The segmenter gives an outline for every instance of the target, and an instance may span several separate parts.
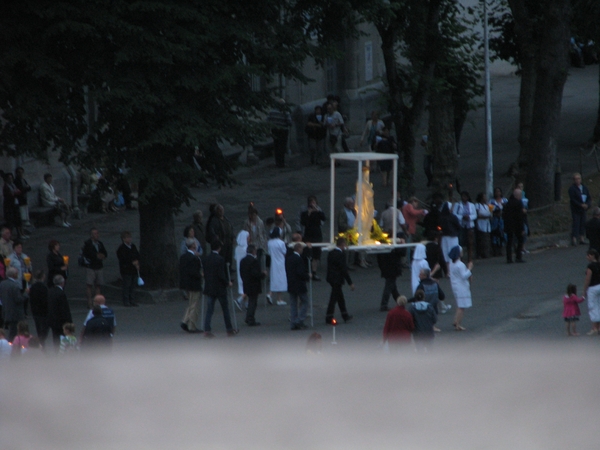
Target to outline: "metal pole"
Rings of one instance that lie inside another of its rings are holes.
[[[331,182],[330,189],[330,239],[333,244],[335,242],[334,225],[335,219],[334,221],[335,213],[335,158],[330,155],[330,162],[331,166],[330,171],[330,178]]]
[[[228,286],[228,291],[231,302],[231,305],[233,313],[234,325],[234,329],[238,330],[237,324],[237,320],[236,316],[235,305],[233,305],[234,299],[231,283],[230,268],[230,263],[225,264],[227,268]]]
[[[356,202],[357,208],[357,214],[355,224],[357,231],[359,235],[357,245],[362,245],[363,237],[361,232],[362,228],[362,222],[361,218],[363,205],[362,204],[362,180],[363,182],[362,173],[362,162],[358,160],[358,173],[357,192],[356,196],[357,196]]]
[[[311,328],[314,328],[313,304],[313,283],[311,271],[312,265],[312,257],[308,257],[308,266],[309,274],[311,274],[309,278],[309,302],[311,318]]]
[[[398,165],[398,160],[396,157],[393,161],[393,207],[395,208],[393,218],[393,227],[392,225],[393,235],[391,241],[394,245],[396,242],[395,240],[397,235],[397,226],[399,214],[397,210],[397,189],[398,181],[397,177]]]
[[[489,58],[489,44],[488,25],[487,4],[487,0],[483,0],[484,28],[484,48],[485,70],[485,110],[486,132],[486,147],[487,153],[486,176],[486,191],[489,199],[493,197],[493,186],[494,182],[493,177],[493,163],[492,140],[491,97],[490,75]]]

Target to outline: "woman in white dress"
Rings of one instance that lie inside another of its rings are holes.
[[[276,226],[270,233],[270,238],[268,242],[268,250],[271,258],[270,273],[270,289],[267,299],[272,305],[273,301],[272,297],[273,293],[277,293],[277,305],[282,306],[288,304],[281,298],[283,292],[287,292],[287,278],[285,268],[285,258],[287,251],[286,244],[280,237],[280,228]]]
[[[236,262],[238,291],[238,297],[235,303],[238,309],[242,310],[242,303],[245,297],[243,287],[243,283],[240,272],[240,263],[242,259],[246,256],[247,252],[247,248],[250,236],[250,232],[243,230],[238,233],[236,240],[237,245],[234,254]]]
[[[421,269],[425,269],[430,270],[429,264],[426,258],[426,248],[424,244],[417,244],[414,251],[413,260],[411,266],[411,278],[412,294],[414,295],[419,284],[421,280],[420,280],[419,276]]]
[[[471,270],[473,266],[473,262],[469,262],[467,266],[461,261],[462,249],[460,246],[456,246],[448,253],[451,260],[449,267],[449,271],[452,290],[457,303],[457,309],[453,325],[457,331],[462,331],[466,330],[461,325],[464,313],[464,310],[472,306],[472,301],[470,287],[470,279],[472,275]]]

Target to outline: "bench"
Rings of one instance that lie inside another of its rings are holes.
[[[36,228],[44,226],[50,226],[55,224],[54,219],[57,215],[56,209],[54,207],[36,206],[29,206],[29,214],[30,220]]]

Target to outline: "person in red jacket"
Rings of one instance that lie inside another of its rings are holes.
[[[398,306],[390,310],[387,315],[383,330],[383,343],[388,342],[390,351],[396,351],[410,344],[411,340],[411,334],[414,329],[414,322],[412,316],[405,308],[408,299],[404,296],[399,296],[397,299]]]

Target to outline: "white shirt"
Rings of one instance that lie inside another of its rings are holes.
[[[475,206],[477,211],[478,218],[477,219],[477,229],[482,232],[488,233],[491,232],[491,228],[490,219],[492,214],[488,205],[486,204],[477,203]]]
[[[454,215],[458,217],[461,227],[470,229],[474,228],[474,222],[477,218],[477,214],[474,203],[468,202],[466,203],[458,202],[454,204],[452,211]],[[468,220],[464,220],[462,216],[467,215],[469,216]]]

